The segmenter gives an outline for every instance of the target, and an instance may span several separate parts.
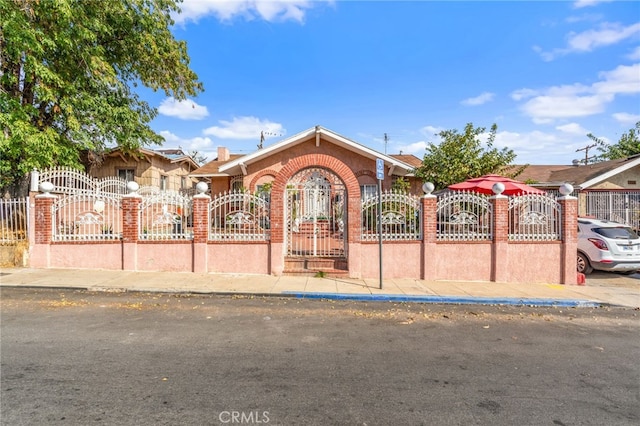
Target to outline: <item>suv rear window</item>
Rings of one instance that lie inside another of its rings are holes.
[[[593,228],[593,231],[607,238],[614,239],[638,239],[639,237],[631,228],[625,227],[602,227],[600,228]]]

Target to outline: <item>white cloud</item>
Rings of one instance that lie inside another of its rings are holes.
[[[537,95],[539,93],[538,92],[532,89],[528,89],[524,88],[523,89],[519,89],[513,92],[512,91],[511,98],[514,100],[519,101],[525,98],[529,98]]]
[[[222,139],[254,139],[258,143],[261,132],[285,135],[286,131],[281,124],[271,122],[268,120],[261,120],[255,117],[249,116],[242,117],[234,117],[232,121],[219,120],[220,126],[214,126],[204,129],[203,134],[213,136]]]
[[[523,111],[533,119],[537,123],[547,123],[556,118],[562,118],[583,117],[603,112],[606,104],[612,100],[612,97],[592,96],[538,96],[525,103],[522,107]]]
[[[200,151],[210,151],[213,147],[213,142],[209,137],[182,138],[178,136],[167,130],[164,130],[159,132],[160,135],[164,137],[167,147],[180,147],[184,150],[189,151],[195,150]]]
[[[461,102],[462,105],[469,106],[475,106],[482,105],[488,102],[492,101],[495,96],[495,94],[490,92],[484,92],[478,96],[466,99],[462,101]]]
[[[622,64],[613,70],[599,73],[599,77],[603,80],[596,83],[592,86],[598,94],[629,94],[640,93],[640,63],[627,66]]]
[[[619,23],[603,23],[596,29],[591,29],[578,33],[572,32],[567,35],[567,46],[563,48],[557,48],[550,51],[545,51],[538,46],[534,46],[533,50],[540,54],[541,58],[545,61],[550,61],[560,56],[578,52],[589,52],[597,48],[618,43],[634,36],[640,32],[640,22],[628,26],[624,26]]]
[[[581,33],[570,33],[568,42],[570,51],[590,51],[597,47],[610,45],[617,43],[634,35],[640,32],[640,23],[636,23],[632,25],[625,27],[618,23],[603,23],[598,30],[588,30]]]
[[[589,131],[585,129],[580,125],[577,123],[569,123],[564,125],[556,126],[556,129],[562,132],[573,135],[581,135],[583,136],[590,132]]]
[[[208,16],[214,16],[221,21],[230,21],[236,18],[242,18],[248,20],[260,19],[270,22],[280,22],[289,21],[304,22],[306,11],[323,2],[306,0],[185,0],[180,6],[182,13],[173,18],[178,23],[183,23],[189,21],[197,21],[201,18]],[[332,0],[323,3],[333,3]]]
[[[495,138],[494,145],[499,148],[507,148],[512,150],[518,155],[513,163],[520,164],[571,164],[571,162],[577,155],[574,150],[582,147],[584,143],[585,135],[576,135],[564,132],[558,133],[551,133],[535,130],[535,131],[520,133],[516,132],[502,131],[497,133]]]
[[[639,121],[640,121],[640,114],[620,113],[615,113],[611,116],[620,123],[623,124],[632,124],[632,125]]]
[[[511,97],[517,101],[529,99],[520,106],[522,111],[538,124],[550,123],[559,118],[583,117],[601,113],[606,109],[607,105],[613,101],[616,95],[640,93],[640,63],[628,66],[622,65],[612,70],[599,73],[600,80],[590,86],[579,84],[554,86],[540,90],[526,89],[520,89],[512,93]]]
[[[640,60],[640,45],[633,50],[633,51],[629,53],[626,57],[631,60]]]
[[[575,9],[594,6],[601,3],[605,3],[613,1],[614,0],[576,0],[573,5]]]
[[[406,145],[402,145],[398,146],[399,151],[403,154],[413,154],[420,158],[424,156],[426,149],[429,143],[425,141],[420,141]]]
[[[426,126],[420,129],[420,133],[428,137],[434,137],[438,138],[438,134],[446,129],[442,127],[430,126]]]
[[[189,99],[178,101],[172,97],[170,97],[163,100],[158,108],[158,112],[163,115],[179,118],[185,120],[201,120],[209,115],[207,108],[198,104],[192,100]]]

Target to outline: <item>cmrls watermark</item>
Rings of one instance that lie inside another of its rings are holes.
[[[234,411],[223,411],[219,413],[218,418],[221,423],[226,424],[267,424],[270,420],[268,411]]]

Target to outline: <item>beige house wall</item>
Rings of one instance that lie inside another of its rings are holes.
[[[191,189],[199,180],[187,176],[192,170],[184,163],[172,163],[163,157],[157,156],[153,156],[146,158],[134,158],[124,159],[122,156],[105,158],[101,166],[92,168],[89,173],[91,177],[97,178],[101,178],[118,176],[118,171],[124,169],[131,169],[134,173],[135,181],[142,186],[160,186],[161,176],[167,176],[167,190]],[[182,177],[186,178],[186,187],[182,189]]]
[[[640,189],[640,166],[637,166],[620,173],[606,180],[588,188],[590,190],[607,190]]]

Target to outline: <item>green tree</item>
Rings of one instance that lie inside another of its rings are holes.
[[[480,137],[487,130],[483,127],[475,128],[471,122],[465,126],[464,133],[459,133],[456,129],[442,131],[438,134],[442,140],[440,144],[429,143],[422,165],[415,170],[415,175],[424,181],[432,182],[437,190],[445,188],[449,185],[486,174],[493,173],[501,174],[508,177],[516,177],[526,166],[514,168],[511,164],[517,155],[511,150],[506,148],[500,149],[493,147],[494,142],[497,131],[497,125],[493,124],[490,130],[485,149]]]
[[[610,160],[629,157],[633,155],[640,154],[640,121],[638,121],[632,129],[622,135],[617,143],[612,145],[608,144],[602,139],[597,137],[591,133],[587,134],[587,137],[596,143],[597,147],[601,154],[594,159],[598,161]]]
[[[180,12],[175,0],[0,0],[0,156],[0,189],[15,189],[15,184],[24,180],[29,170],[57,165],[80,167],[80,152],[99,151],[108,146],[119,146],[131,152],[138,147],[164,141],[148,125],[158,112],[138,97],[134,90],[139,84],[180,99],[196,95],[203,87],[190,67],[185,41],[177,41],[170,32],[171,14]]]

